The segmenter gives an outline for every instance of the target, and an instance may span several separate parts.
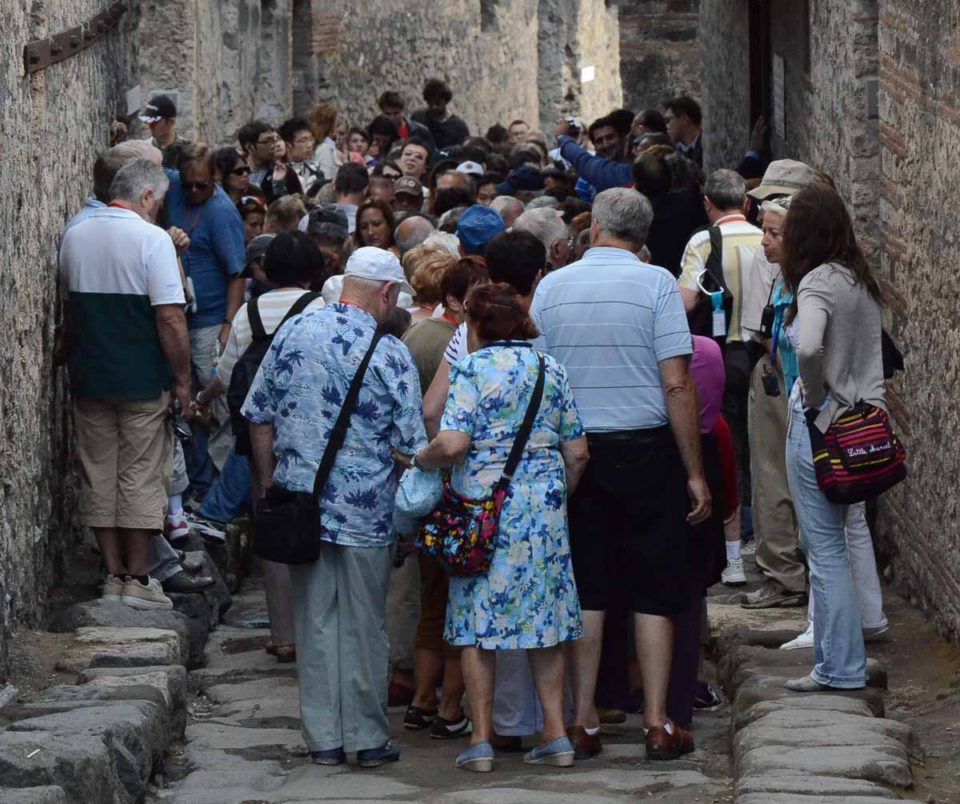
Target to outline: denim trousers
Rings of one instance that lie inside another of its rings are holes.
[[[814,666],[811,677],[819,683],[839,688],[862,688],[866,682],[866,656],[861,627],[861,613],[851,571],[845,531],[847,507],[829,502],[817,484],[808,429],[798,400],[792,411],[787,435],[786,458],[788,482],[799,522],[801,547],[807,556],[812,594],[814,598]]]
[[[223,465],[222,470],[206,494],[199,510],[201,516],[219,522],[227,523],[239,516],[243,508],[251,504],[251,464],[249,456],[239,455],[232,450]]]

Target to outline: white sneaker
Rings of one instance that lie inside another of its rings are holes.
[[[166,514],[163,532],[166,539],[172,543],[181,541],[187,538],[189,534],[189,525],[187,521],[185,511],[182,509],[175,514]]]
[[[140,610],[173,609],[173,603],[164,593],[160,582],[154,578],[149,578],[146,586],[134,578],[128,577],[125,582],[123,588],[122,602],[133,608]]]
[[[779,650],[787,650],[808,649],[814,647],[814,633],[813,624],[811,621],[805,631],[792,640],[785,643],[780,646]]]
[[[727,565],[721,575],[721,580],[724,585],[731,586],[736,586],[745,584],[747,580],[743,567],[743,558],[729,559]]]
[[[742,544],[741,549],[741,555],[756,555],[756,543],[755,539],[751,539],[751,540]]]
[[[195,530],[205,537],[210,538],[221,543],[226,541],[226,525],[223,523],[215,522],[197,514],[191,514],[187,513],[186,522],[190,530]]]
[[[121,601],[124,587],[124,580],[114,575],[107,574],[103,582],[101,599],[112,601]]]

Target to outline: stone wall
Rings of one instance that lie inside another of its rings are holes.
[[[750,114],[750,66],[749,61],[750,43],[748,33],[748,0],[702,0],[700,7],[700,37],[702,45],[702,91],[704,168],[709,171],[717,168],[736,166],[748,143],[751,125]]]
[[[91,169],[98,150],[106,145],[112,116],[126,112],[124,92],[135,84],[136,6],[123,17],[119,28],[76,55],[27,78],[20,55],[26,43],[73,27],[97,15],[106,5],[100,0],[47,0],[43,3],[15,0],[4,4],[4,38],[8,52],[0,67],[0,182],[6,198],[0,206],[0,341],[0,420],[3,428],[0,443],[0,671],[2,677],[8,637],[13,626],[35,624],[41,616],[46,592],[63,571],[72,543],[70,524],[75,498],[64,373],[53,367],[51,357],[58,304],[56,257],[59,232],[67,218],[80,209],[91,184]]]
[[[350,0],[145,0],[141,42],[141,66],[145,95],[161,91],[178,92],[181,134],[221,145],[232,141],[237,127],[257,116],[278,124],[292,112],[304,113],[320,99],[336,103],[353,122],[365,125],[377,113],[376,98],[385,88],[399,89],[407,98],[409,112],[423,105],[420,92],[427,77],[445,78],[455,93],[450,109],[465,119],[473,131],[482,133],[489,125],[521,117],[548,130],[559,113],[575,113],[590,119],[622,105],[617,7],[602,0],[453,0],[440,4],[386,0],[361,11]]]
[[[700,0],[623,0],[620,5],[620,67],[625,107],[639,111],[649,108],[660,109],[667,98],[684,94],[699,100],[702,94],[701,61],[701,46],[699,36],[699,14]]]
[[[931,613],[940,627],[957,639],[960,635],[960,451],[955,447],[960,425],[956,391],[960,377],[960,315],[955,287],[957,243],[960,219],[957,206],[949,202],[956,186],[960,131],[960,8],[949,0],[880,0],[880,132],[882,143],[882,175],[879,186],[884,273],[905,296],[906,312],[893,320],[893,331],[907,359],[906,377],[893,386],[897,423],[908,447],[910,475],[907,482],[885,496],[878,519],[881,546],[899,586]]]

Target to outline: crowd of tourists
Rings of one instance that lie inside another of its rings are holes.
[[[621,108],[590,122],[562,116],[548,134],[520,118],[476,133],[449,109],[454,94],[442,80],[429,80],[422,91],[425,108],[411,113],[396,90],[378,96],[379,114],[365,125],[329,102],[281,123],[251,120],[221,149],[180,138],[174,99],[155,96],[141,114],[152,138],[119,142],[99,156],[87,205],[68,225],[59,246],[63,315],[56,348],[70,375],[81,477],[81,522],[95,534],[105,569],[103,596],[142,609],[171,607],[170,594],[198,591],[213,581],[191,573],[178,550],[192,530],[222,541],[227,523],[255,508],[254,539],[263,560],[271,638],[266,649],[282,662],[297,661],[303,733],[314,763],[337,766],[353,751],[361,768],[399,759],[388,725],[387,706],[405,706],[404,728],[467,742],[456,766],[489,772],[502,752],[523,751],[525,763],[568,766],[601,753],[600,726],[642,711],[649,759],[671,760],[694,751],[694,713],[723,702],[702,674],[708,588],[746,583],[742,554],[752,550],[766,581],[741,604],[761,608],[809,605],[810,628],[783,648],[813,648],[810,674],[787,683],[796,692],[865,686],[865,642],[887,631],[864,504],[837,505],[820,488],[810,439],[861,403],[885,409],[880,289],[830,177],[799,161],[768,161],[762,119],[739,165],[704,173],[700,105],[686,96],[638,113]],[[438,533],[449,544],[452,520],[487,535],[479,568],[434,550]],[[296,513],[287,534],[267,521],[280,510]]]

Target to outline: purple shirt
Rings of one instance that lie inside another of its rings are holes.
[[[710,337],[693,335],[694,350],[690,360],[690,369],[697,389],[700,405],[700,433],[712,433],[716,424],[717,416],[721,410],[725,385],[725,373],[722,353],[718,344]]]

